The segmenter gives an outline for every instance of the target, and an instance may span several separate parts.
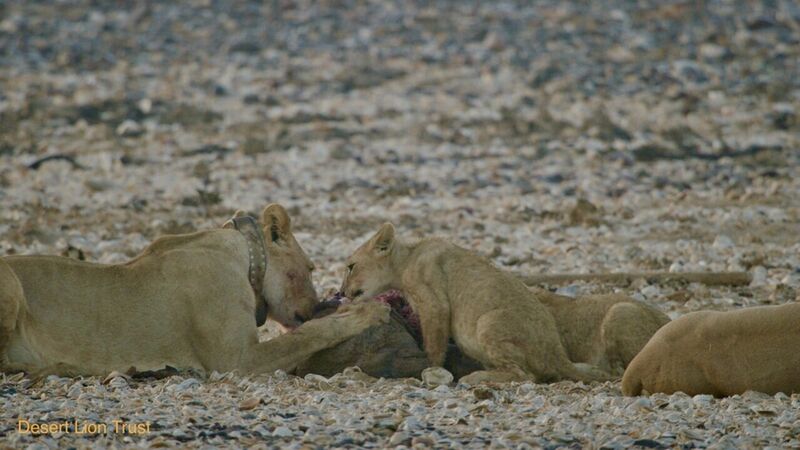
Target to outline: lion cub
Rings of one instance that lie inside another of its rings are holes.
[[[488,368],[463,377],[460,381],[471,384],[487,381],[501,382],[530,380],[545,382],[567,379],[589,381],[609,378],[606,374],[588,365],[576,365],[571,362],[562,344],[554,318],[524,283],[515,276],[497,269],[486,259],[441,239],[426,239],[413,244],[395,240],[395,228],[388,222],[367,242],[357,249],[347,261],[348,270],[341,290],[350,299],[369,298],[389,289],[401,289],[420,318],[424,347],[431,365],[440,366],[444,363],[448,340],[451,336],[462,351]]]
[[[543,303],[554,317],[564,347],[571,362],[590,364],[614,376],[621,376],[628,365],[656,332],[670,320],[668,316],[654,307],[621,294],[586,295],[574,299],[537,288],[532,288],[536,293],[537,299]]]

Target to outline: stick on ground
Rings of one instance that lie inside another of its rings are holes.
[[[711,286],[719,286],[726,285],[735,286],[748,285],[752,279],[749,273],[744,272],[627,272],[620,273],[582,274],[551,274],[521,275],[523,282],[528,285],[555,284],[562,284],[577,281],[596,281],[605,283],[628,284],[641,277],[650,283],[663,283],[673,281],[695,282]]]

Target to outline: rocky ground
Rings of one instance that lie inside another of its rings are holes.
[[[747,270],[754,276],[751,286],[715,288],[692,284],[603,286],[581,283],[560,288],[566,295],[620,289],[677,317],[685,312],[797,301],[800,278],[800,9],[795,1],[625,2],[433,2],[230,2],[201,0],[193,2],[0,2],[0,254],[37,253],[83,255],[89,260],[113,263],[132,257],[157,236],[218,226],[238,208],[256,212],[272,201],[290,208],[298,240],[319,267],[315,277],[321,296],[337,289],[345,257],[384,221],[390,220],[408,238],[439,234],[492,258],[499,266],[525,273],[557,272]],[[158,380],[52,378],[33,388],[18,376],[0,375],[0,446],[157,446],[378,447],[391,446],[674,447],[799,447],[800,396],[750,394],[721,400],[680,395],[624,398],[617,383],[428,388],[413,380],[371,380],[353,370],[334,379],[183,374]],[[24,436],[15,431],[18,420],[151,421],[151,432],[141,436]]]

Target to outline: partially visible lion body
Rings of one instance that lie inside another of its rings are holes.
[[[624,374],[621,389],[626,396],[639,395],[646,391],[650,393],[670,393],[681,391],[689,395],[708,394],[720,397],[738,394],[751,390],[772,394],[779,392],[800,394],[800,302],[776,306],[751,307],[729,312],[703,311],[691,313],[674,320],[658,331],[644,348],[633,360]]]
[[[19,280],[9,265],[0,257],[0,369],[2,369],[4,360],[5,351],[9,345],[12,334],[16,328],[17,319],[23,296],[23,291]]]
[[[468,375],[461,380],[471,384],[487,381],[513,381],[533,379],[540,382],[567,379],[587,381],[609,379],[611,374],[596,367],[591,363],[604,363],[606,346],[625,355],[621,358],[613,357],[605,364],[620,373],[618,359],[629,359],[631,348],[642,345],[667,317],[642,313],[642,309],[623,304],[616,306],[620,298],[600,299],[581,310],[581,318],[595,322],[594,328],[573,325],[569,316],[577,311],[557,297],[531,290],[513,274],[501,271],[484,258],[441,239],[427,239],[411,244],[396,241],[392,224],[386,224],[348,259],[348,272],[341,290],[350,298],[371,297],[387,289],[401,289],[420,318],[424,345],[430,364],[436,366],[443,365],[448,338],[452,337],[462,351],[488,369]],[[633,328],[633,343],[624,342],[619,335],[626,333],[627,320],[642,316],[646,318],[646,332]],[[599,347],[577,341],[599,338],[601,343],[605,332],[612,344]],[[575,365],[570,359],[570,352],[588,363]],[[544,306],[543,299],[556,310],[554,315]],[[561,336],[560,328],[570,331]],[[611,319],[607,322],[603,319],[608,313]]]
[[[536,296],[547,308],[554,317],[562,343],[570,360],[574,362],[592,365],[614,376],[621,376],[630,362],[647,343],[656,331],[669,322],[669,317],[656,308],[621,294],[589,295],[573,299],[540,289],[536,289]]]
[[[276,240],[265,245],[271,260],[265,275],[265,293],[280,297],[271,300],[256,298],[248,277],[250,255],[246,239],[235,229],[218,229],[158,239],[133,261],[118,265],[104,265],[51,256],[11,256],[0,259],[0,371],[48,372],[79,375],[102,375],[114,370],[125,371],[133,366],[138,370],[158,369],[166,366],[223,371],[264,372],[292,368],[314,352],[338,343],[370,326],[388,319],[388,311],[375,305],[355,305],[355,310],[310,323],[268,342],[259,343],[255,315],[258,301],[266,301],[281,323],[293,325],[294,316],[310,317],[317,300],[310,283],[309,261],[292,237],[288,217],[281,206],[273,205],[264,210],[265,226]]]
[[[58,364],[81,368],[84,373],[102,374],[112,370],[124,370],[133,365],[142,370],[159,369],[166,363],[175,367],[202,367],[214,370],[236,367],[241,351],[243,324],[254,324],[255,299],[248,281],[248,250],[245,242],[236,230],[213,230],[182,236],[161,238],[141,255],[125,265],[103,265],[54,256],[10,256],[2,259],[15,273],[24,291],[16,327],[6,351],[7,366],[13,370],[30,370]]]

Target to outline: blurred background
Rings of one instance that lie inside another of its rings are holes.
[[[225,1],[164,2],[0,1],[0,253],[59,253],[108,263],[127,260],[158,235],[218,226],[238,208],[258,212],[271,201],[285,204],[293,216],[297,238],[320,268],[315,280],[323,294],[337,288],[344,258],[385,220],[393,221],[407,238],[439,234],[491,257],[499,266],[526,272],[649,270],[750,270],[770,291],[755,301],[752,292],[705,293],[700,287],[685,296],[641,286],[640,297],[660,298],[673,310],[721,307],[793,297],[799,280],[800,192],[800,4],[794,1],[600,1],[593,2]]]

